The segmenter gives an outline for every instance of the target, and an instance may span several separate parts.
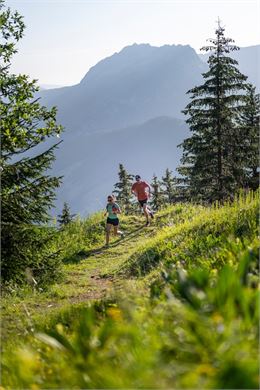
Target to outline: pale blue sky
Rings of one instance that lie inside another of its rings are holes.
[[[17,10],[23,15],[27,27],[25,32],[25,36],[19,44],[19,52],[13,59],[12,71],[16,73],[24,73],[39,80],[39,84],[71,85],[80,82],[90,67],[94,65],[100,60],[119,51],[124,47],[136,43],[149,43],[155,46],[160,46],[166,44],[189,44],[197,51],[206,44],[206,39],[214,36],[217,18],[220,17],[226,29],[226,35],[234,39],[236,44],[242,47],[260,43],[260,0],[156,0],[16,0],[6,0],[6,6]]]

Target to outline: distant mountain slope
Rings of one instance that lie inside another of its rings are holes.
[[[154,47],[147,44],[134,45],[126,47],[118,53],[102,60],[90,69],[78,85],[54,89],[41,92],[42,102],[48,106],[56,105],[58,109],[58,120],[71,132],[91,132],[125,127],[146,121],[153,117],[165,115],[182,118],[181,112],[189,100],[186,91],[202,82],[201,74],[207,70],[206,62],[209,54],[198,55],[191,46],[173,45],[167,45],[159,47]],[[232,54],[238,61],[240,69],[260,91],[259,61],[260,55],[260,45],[242,48]]]
[[[248,81],[252,83],[255,87],[256,86],[258,91],[260,91],[260,45],[254,45],[256,46],[244,47],[240,48],[240,50],[232,52],[230,56],[238,61],[240,70],[244,75],[248,76]],[[207,54],[199,54],[199,57],[206,63],[210,54],[206,53]]]
[[[63,201],[68,201],[73,211],[85,214],[103,207],[106,195],[113,190],[113,185],[117,180],[118,164],[123,163],[130,172],[141,174],[150,180],[154,172],[160,176],[167,167],[174,170],[178,164],[181,153],[177,146],[187,136],[188,131],[184,124],[182,112],[189,100],[186,92],[191,88],[203,82],[201,74],[207,70],[207,65],[190,46],[174,45],[167,45],[160,47],[154,47],[147,44],[134,44],[103,60],[90,69],[78,85],[39,92],[43,103],[49,106],[57,105],[58,111],[57,120],[66,128],[62,136],[64,141],[57,153],[57,160],[54,166],[55,173],[64,175],[64,183],[58,194],[57,207],[61,209]],[[249,80],[256,80],[259,46],[242,49],[237,53],[242,72],[249,76]]]
[[[45,90],[54,89],[61,88],[64,86],[62,85],[45,84],[40,84],[40,88],[41,90]]]
[[[53,170],[55,174],[64,175],[63,185],[58,192],[57,208],[61,209],[64,201],[68,202],[74,212],[84,215],[91,212],[104,207],[107,195],[113,191],[113,186],[118,180],[118,163],[123,163],[128,171],[134,174],[139,173],[149,181],[154,173],[159,175],[163,174],[166,168],[175,169],[179,162],[181,151],[177,146],[188,134],[187,128],[183,121],[167,117],[158,117],[139,125],[104,133],[100,132],[93,134],[85,134],[65,140],[57,153],[57,158]]]
[[[195,51],[189,46],[166,45],[161,47],[154,47],[147,44],[138,45],[134,44],[111,56],[106,58],[90,69],[80,84],[70,87],[60,88],[42,92],[43,103],[49,106],[58,105],[58,119],[69,131],[86,132],[90,133],[99,130],[106,130],[125,127],[143,122],[157,116],[168,115],[182,119],[181,111],[185,106],[188,100],[186,92],[190,87],[201,82],[201,73],[206,69],[206,65],[199,58]]]

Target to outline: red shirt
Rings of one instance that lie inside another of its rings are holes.
[[[138,201],[139,200],[144,200],[148,199],[148,195],[150,187],[148,183],[144,181],[142,181],[134,183],[132,187],[132,191],[136,193]]]

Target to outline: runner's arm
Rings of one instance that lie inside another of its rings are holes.
[[[117,210],[112,212],[115,214],[121,214],[121,210],[118,204],[114,205],[117,207],[115,207],[116,209]]]
[[[151,195],[151,186],[146,182],[145,181],[146,187],[147,189],[148,187],[148,197],[152,196]]]

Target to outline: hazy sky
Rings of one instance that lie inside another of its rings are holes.
[[[6,0],[6,6],[19,11],[24,17],[26,28],[25,35],[18,45],[19,51],[13,59],[12,71],[16,73],[24,73],[39,80],[39,84],[69,85],[78,83],[83,77],[91,66],[95,65],[98,61],[119,51],[124,47],[136,43],[149,43],[155,46],[160,46],[166,44],[189,44],[197,51],[206,44],[207,38],[214,37],[217,17],[221,19],[226,29],[226,35],[234,39],[236,44],[241,47],[260,44],[260,0],[156,0],[10,0]]]

